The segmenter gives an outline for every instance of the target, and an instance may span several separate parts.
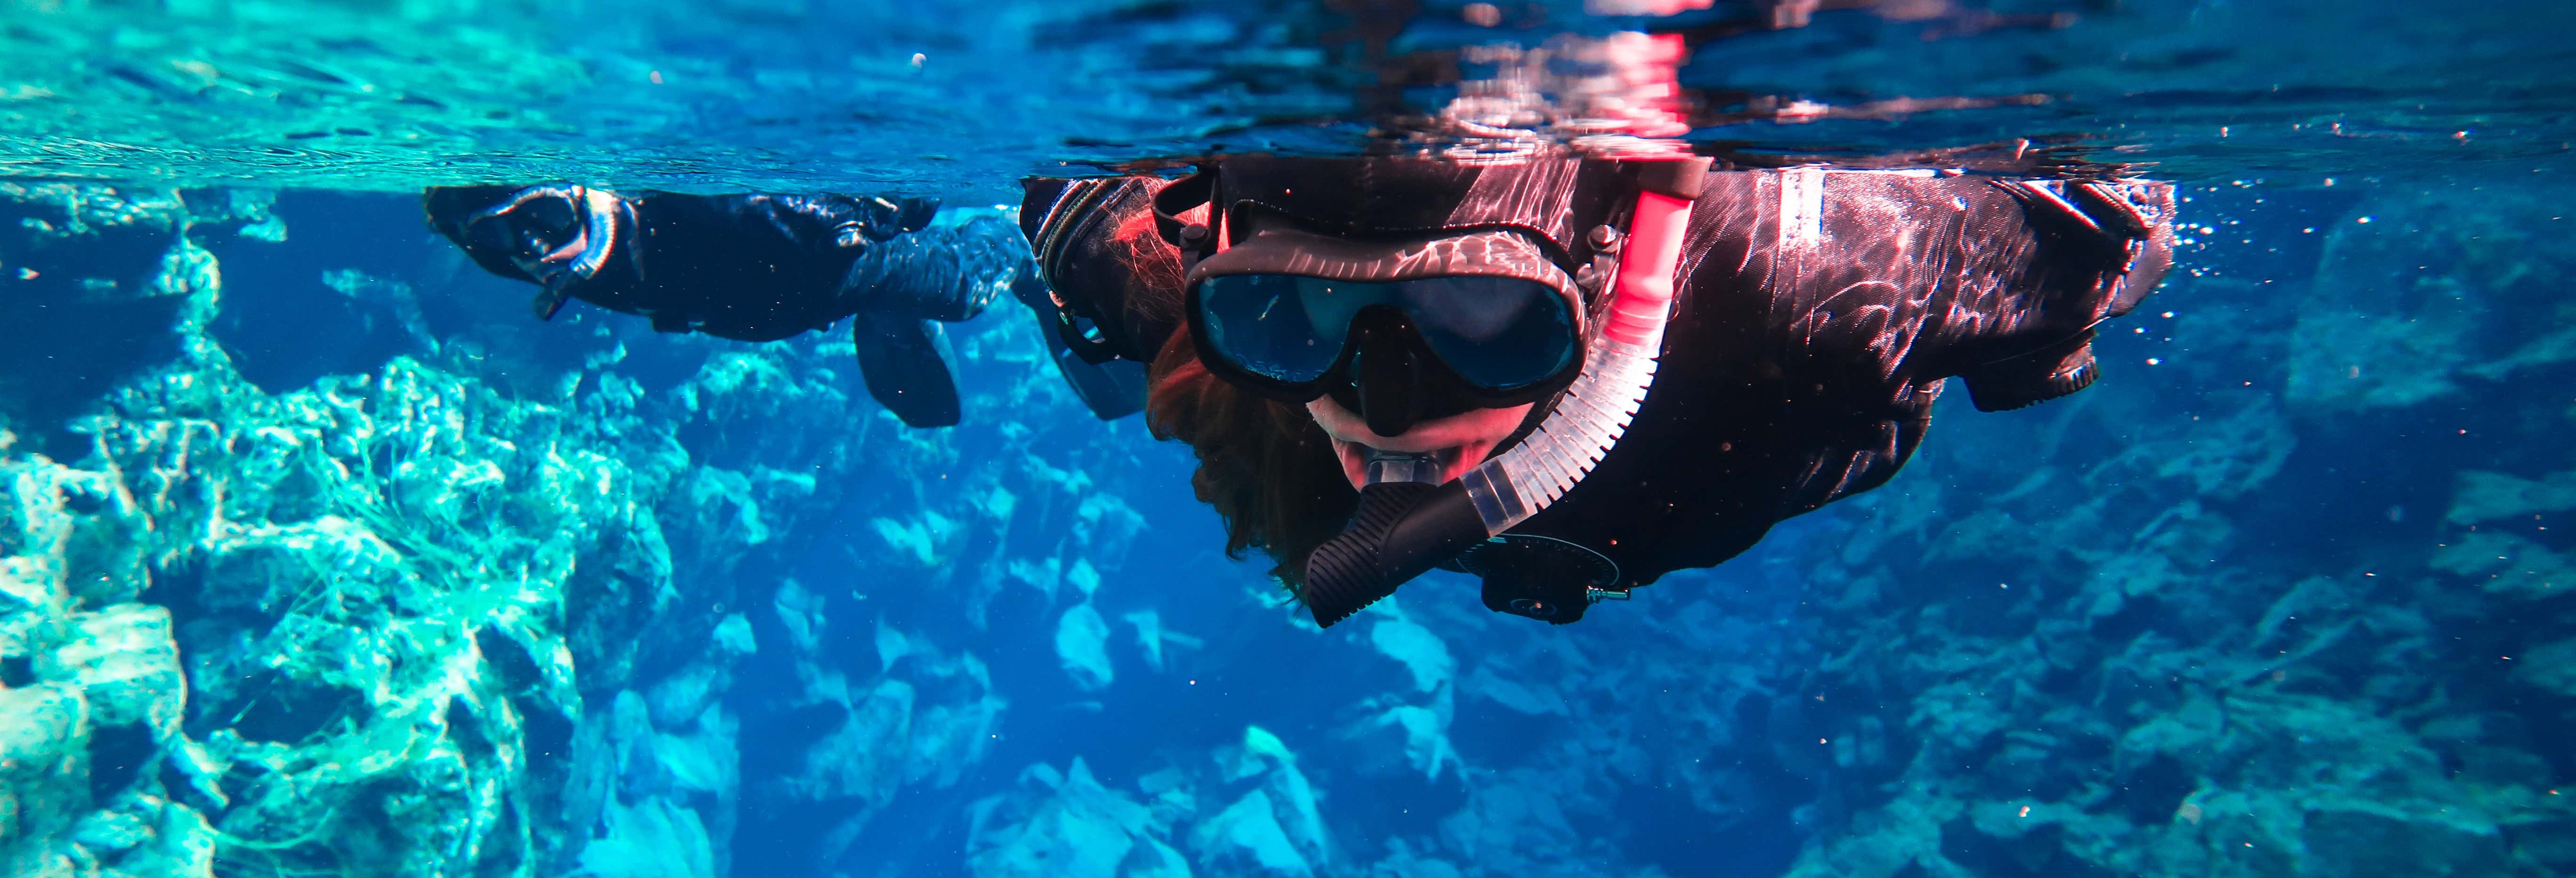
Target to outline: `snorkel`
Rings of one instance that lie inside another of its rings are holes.
[[[1425,484],[1412,474],[1436,468],[1430,460],[1403,460],[1411,456],[1372,451],[1356,512],[1346,530],[1314,550],[1307,560],[1302,597],[1319,626],[1329,627],[1392,593],[1404,583],[1514,527],[1560,499],[1594,469],[1624,433],[1652,386],[1664,330],[1675,296],[1673,283],[1692,209],[1710,161],[1702,157],[1635,161],[1640,192],[1618,260],[1612,296],[1580,372],[1540,423],[1519,442],[1448,484]]]

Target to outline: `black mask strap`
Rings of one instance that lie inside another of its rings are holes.
[[[1172,182],[1156,194],[1151,205],[1157,229],[1161,237],[1182,252],[1185,272],[1200,259],[1215,252],[1215,239],[1209,224],[1187,222],[1180,215],[1211,202],[1217,180],[1216,169],[1202,165],[1195,173]],[[1211,205],[1210,212],[1212,222],[1215,209]]]

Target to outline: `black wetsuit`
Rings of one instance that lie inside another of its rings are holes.
[[[1625,437],[1580,486],[1518,530],[1575,541],[1611,557],[1634,582],[1646,583],[1673,569],[1715,565],[1751,547],[1775,522],[1884,483],[1915,450],[1947,377],[1962,377],[1982,411],[2015,408],[2081,390],[2095,374],[2089,343],[2095,323],[2127,312],[2158,282],[2170,260],[2170,189],[2131,187],[2153,219],[2145,228],[2115,232],[2116,212],[1989,178],[1914,176],[1875,172],[1766,171],[1712,174],[1696,206],[1677,285],[1681,291],[1654,386]],[[1822,176],[1821,216],[1809,227],[1797,206],[1796,174]]]
[[[542,285],[536,311],[548,317],[567,297],[650,319],[655,329],[759,342],[783,339],[851,318],[862,375],[872,395],[911,426],[955,425],[963,414],[955,383],[939,353],[939,324],[977,317],[1005,285],[1026,301],[1047,301],[1028,266],[1025,243],[1002,221],[981,217],[956,226],[928,228],[937,202],[840,196],[742,195],[706,196],[653,192],[613,197],[615,219],[589,229],[612,243],[589,275],[562,275],[549,284],[513,261],[509,238],[473,227],[532,189],[509,186],[434,187],[424,197],[430,224],[493,274]],[[1128,413],[1119,399],[1101,398],[1105,417]],[[558,201],[580,205],[581,189],[548,186],[549,191],[577,193]],[[1122,389],[1141,395],[1140,381]]]
[[[2172,194],[2164,184],[2036,182],[1929,172],[1766,170],[1710,173],[1696,203],[1676,280],[1680,293],[1651,393],[1615,448],[1571,492],[1510,532],[1563,539],[1598,552],[1619,565],[1621,586],[1646,584],[1675,569],[1715,565],[1751,547],[1774,523],[1886,482],[1920,442],[1945,378],[1962,376],[1980,409],[2013,408],[2080,390],[2094,375],[2089,343],[2096,322],[2128,312],[2170,266]],[[1053,287],[1097,316],[1102,348],[1147,361],[1181,325],[1181,289],[1143,282],[1115,231],[1136,225],[1162,181],[1127,177],[1110,183],[1031,180],[1022,220]]]

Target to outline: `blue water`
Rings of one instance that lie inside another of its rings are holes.
[[[1663,17],[1586,15],[1580,3],[1051,3],[0,0],[0,273],[0,409],[0,817],[0,872],[34,875],[1169,876],[2576,875],[2576,322],[2574,5],[2550,2],[2337,4],[2278,0],[1834,3],[1793,28],[1742,2]],[[2166,286],[2097,342],[2104,379],[2073,398],[2002,414],[1944,401],[1928,442],[1890,485],[1788,522],[1720,568],[1680,572],[1563,628],[1486,612],[1468,579],[1438,572],[1349,624],[1317,630],[1193,497],[1190,449],[1088,414],[1039,356],[1039,325],[1008,299],[946,337],[966,401],[961,427],[910,431],[866,398],[838,332],[761,345],[655,333],[639,319],[575,305],[550,323],[420,224],[421,187],[558,180],[632,189],[933,195],[955,208],[1016,207],[1020,176],[1100,173],[1228,152],[1350,153],[1407,133],[1492,69],[1455,50],[1642,29],[1688,35],[1689,142],[1748,163],[1898,164],[1935,150],[2058,150],[2180,186],[2182,248]]]

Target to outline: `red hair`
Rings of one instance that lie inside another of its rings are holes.
[[[1150,367],[1146,425],[1158,439],[1177,439],[1191,445],[1200,464],[1191,481],[1197,497],[1215,508],[1227,528],[1229,557],[1241,558],[1246,549],[1260,549],[1277,562],[1270,573],[1292,592],[1300,591],[1306,558],[1315,548],[1339,533],[1358,501],[1323,431],[1302,406],[1279,402],[1244,391],[1212,375],[1197,356],[1196,346],[1187,332],[1176,332]]]

